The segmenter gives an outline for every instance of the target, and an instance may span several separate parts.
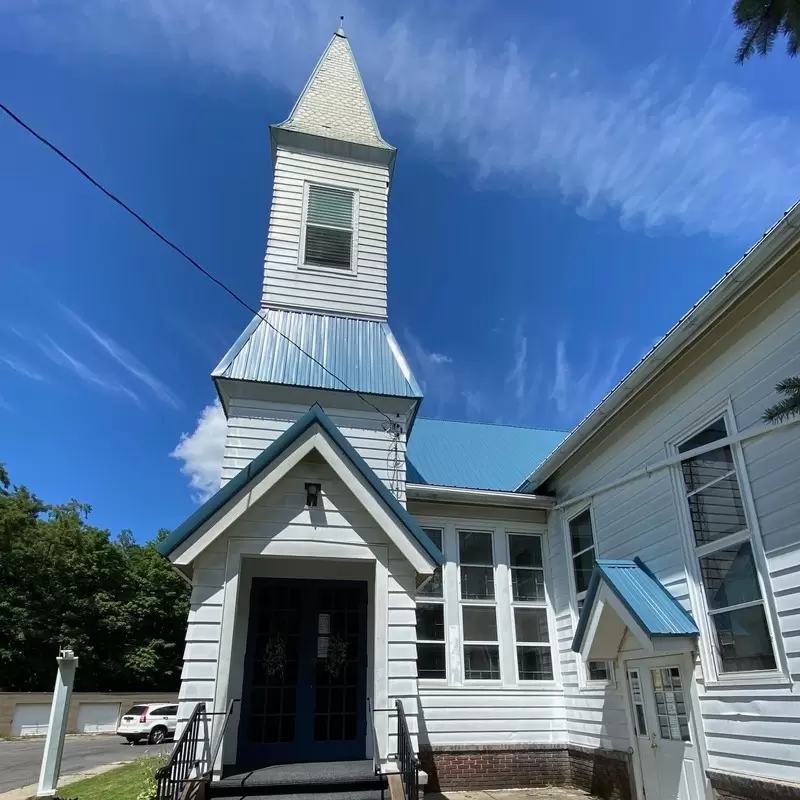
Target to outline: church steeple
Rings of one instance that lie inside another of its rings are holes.
[[[266,255],[262,307],[288,309],[359,318],[386,320],[387,307],[387,208],[389,187],[396,150],[382,138],[347,37],[340,27],[329,42],[286,121],[271,127],[274,168],[273,194]]]
[[[391,151],[395,150],[381,136],[345,31],[340,27],[332,37],[286,121],[275,127],[281,130],[292,131]]]

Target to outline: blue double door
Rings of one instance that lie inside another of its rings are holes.
[[[367,640],[366,633],[367,590],[365,582],[255,579],[252,585],[238,746],[238,764],[250,769],[273,764],[313,761],[355,760],[365,757]]]

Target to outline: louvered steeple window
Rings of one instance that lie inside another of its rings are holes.
[[[306,217],[304,264],[311,266],[348,270],[352,269],[354,192],[327,186],[309,185],[308,190],[308,201]]]

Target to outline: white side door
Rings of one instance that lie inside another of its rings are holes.
[[[705,797],[703,774],[694,721],[692,717],[689,683],[691,675],[686,659],[683,655],[627,661],[626,674],[645,800],[700,800]]]

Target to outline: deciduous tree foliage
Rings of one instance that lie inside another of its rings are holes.
[[[190,588],[151,544],[135,545],[131,532],[123,531],[115,542],[108,531],[89,525],[90,506],[73,500],[63,505],[47,505],[23,486],[12,486],[5,468],[0,463],[0,691],[51,691],[55,676],[55,658],[60,647],[71,646],[79,657],[76,690],[174,690],[178,686]],[[168,533],[160,531],[157,540]]]

